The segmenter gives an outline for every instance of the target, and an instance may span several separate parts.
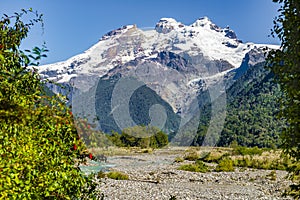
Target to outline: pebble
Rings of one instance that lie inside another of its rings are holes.
[[[154,199],[163,200],[169,200],[172,196],[179,200],[213,200],[217,199],[224,200],[280,200],[288,200],[293,198],[280,196],[282,192],[291,182],[286,179],[287,172],[283,171],[276,171],[276,180],[271,180],[266,176],[271,173],[271,170],[263,170],[249,169],[240,171],[237,167],[234,172],[212,172],[202,173],[182,171],[176,168],[184,163],[174,163],[174,158],[181,155],[175,154],[176,155],[165,154],[157,152],[152,154],[142,154],[129,156],[125,159],[121,156],[108,157],[108,162],[116,165],[109,170],[123,172],[129,175],[129,180],[115,180],[106,178],[98,179],[98,188],[104,195],[104,200],[113,200],[120,199],[125,200],[129,199],[142,200]]]

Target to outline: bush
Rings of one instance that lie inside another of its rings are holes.
[[[174,162],[179,163],[179,162],[183,162],[185,160],[181,157],[176,157],[174,161]]]
[[[128,175],[121,172],[115,171],[111,171],[113,172],[109,172],[107,175],[108,178],[118,180],[128,180],[129,178],[129,176]]]
[[[257,147],[254,147],[250,148],[241,146],[237,146],[237,147],[233,149],[233,154],[236,155],[244,155],[242,156],[249,155],[263,155],[261,154],[265,151],[264,150]]]
[[[267,179],[268,178],[271,180],[275,181],[277,179],[277,175],[275,170],[274,170],[270,172],[271,173],[267,175]]]
[[[235,158],[233,161],[234,166],[241,167],[245,167],[258,169],[273,170],[287,170],[288,166],[290,165],[290,161],[287,159],[281,159],[275,158],[277,159],[260,158],[246,157],[246,156],[242,158]]]
[[[101,179],[99,178],[105,178],[106,177],[106,173],[102,172],[104,171],[99,171],[97,174],[97,178]]]
[[[215,170],[215,171],[220,172],[230,172],[234,171],[233,162],[231,159],[224,159],[220,161]]]
[[[247,157],[243,157],[242,159],[235,159],[233,160],[234,166],[241,167],[251,167],[252,165],[252,164],[251,160]]]
[[[195,151],[190,151],[192,152],[188,152],[184,157],[184,160],[195,161],[199,159],[199,154]]]
[[[200,160],[196,160],[195,164],[200,168],[202,172],[206,172],[209,171],[209,167],[202,161]]]
[[[112,135],[108,136],[107,136],[110,141],[117,146],[122,147],[132,147],[151,148],[161,148],[167,145],[168,143],[168,135],[162,132],[162,131],[155,127],[143,126],[135,126],[133,127],[127,128],[123,130],[121,134],[119,134],[115,132],[114,131]]]
[[[0,22],[0,110],[0,190],[1,198],[6,199],[73,199],[80,198],[83,192],[91,193],[92,188],[88,178],[84,177],[77,166],[88,153],[85,146],[78,136],[70,110],[63,102],[62,98],[55,95],[51,96],[47,96],[44,84],[41,80],[36,70],[28,69],[28,65],[38,65],[38,61],[41,57],[45,57],[44,52],[48,51],[43,47],[42,49],[35,47],[30,55],[26,56],[19,48],[21,41],[25,38],[32,25],[36,22],[42,22],[41,16],[31,10],[24,10],[19,14],[17,13],[13,16],[4,16]],[[25,23],[21,20],[22,16],[33,12],[37,16],[29,23]],[[32,63],[29,59],[33,59],[37,63]]]
[[[229,156],[229,154],[227,153],[213,152],[211,152],[207,154],[203,157],[199,159],[205,162],[212,163],[212,162],[217,163],[224,158]]]
[[[197,161],[193,164],[188,164],[182,165],[177,169],[181,170],[195,172],[200,172],[204,173],[209,171],[209,169],[207,165],[201,161]]]

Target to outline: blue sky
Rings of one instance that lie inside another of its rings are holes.
[[[171,17],[185,24],[189,25],[199,18],[205,16],[209,17],[214,23],[221,27],[226,27],[227,25],[236,32],[238,38],[246,42],[279,44],[278,40],[268,36],[272,27],[272,22],[277,13],[278,5],[269,0],[108,0],[104,1],[98,0],[0,0],[0,13],[1,17],[5,13],[9,15],[19,11],[23,8],[32,8],[44,14],[45,29],[43,35],[41,28],[38,26],[33,29],[24,43],[22,47],[26,49],[30,49],[35,46],[41,46],[45,40],[47,46],[50,51],[47,58],[42,61],[42,64],[51,63],[67,59],[86,50],[98,41],[102,35],[111,30],[116,29],[124,25],[135,24],[140,28],[149,27],[154,27],[161,17]]]

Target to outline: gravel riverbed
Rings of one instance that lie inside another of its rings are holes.
[[[109,170],[123,172],[129,175],[129,180],[115,180],[106,178],[100,179],[98,187],[104,195],[104,200],[116,199],[120,199],[124,200],[129,199],[143,200],[150,199],[169,200],[172,196],[178,199],[186,199],[194,200],[198,199],[209,200],[222,199],[239,200],[271,200],[292,199],[280,196],[284,190],[291,182],[285,178],[287,174],[285,171],[276,171],[276,179],[270,177],[271,170],[244,169],[236,168],[234,172],[213,172],[203,173],[183,171],[176,169],[184,163],[175,163],[174,159],[179,156],[183,156],[183,153],[170,153],[166,150],[157,150],[150,154],[143,154],[123,156],[114,156],[108,157],[108,164],[113,165]],[[183,161],[187,163],[190,161]]]

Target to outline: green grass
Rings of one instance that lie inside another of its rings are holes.
[[[111,179],[120,180],[128,180],[129,178],[130,177],[126,174],[121,172],[116,171],[112,171],[112,172],[107,173],[107,177]]]
[[[287,169],[289,165],[289,161],[284,159],[276,159],[278,158],[273,159],[266,157],[259,157],[255,158],[255,157],[244,156],[240,158],[233,158],[233,165],[239,167],[243,167],[259,169],[272,170],[287,170]]]
[[[220,172],[230,172],[234,171],[233,161],[230,159],[226,158],[226,159],[221,160],[217,166],[216,167],[215,171]]]
[[[106,177],[106,173],[102,171],[99,171],[97,174],[97,178],[105,178]]]
[[[249,148],[249,147],[238,146],[234,148],[233,149],[233,154],[236,155],[244,155],[242,156],[249,155],[262,155],[262,154],[264,151],[265,150],[257,147],[253,147]]]
[[[177,169],[181,170],[193,172],[199,172],[204,173],[209,171],[209,167],[206,164],[199,160],[198,159],[195,163],[191,164],[186,164],[182,165]]]
[[[218,162],[224,158],[224,157],[228,157],[229,155],[229,153],[227,153],[220,151],[214,151],[207,153],[201,158],[199,159],[205,162],[212,163],[220,163]]]
[[[174,160],[174,162],[179,163],[184,161],[185,160],[181,157],[176,157]]]
[[[267,175],[267,179],[268,178],[271,180],[275,181],[277,179],[277,175],[275,170],[274,170],[270,172],[271,173]]]

